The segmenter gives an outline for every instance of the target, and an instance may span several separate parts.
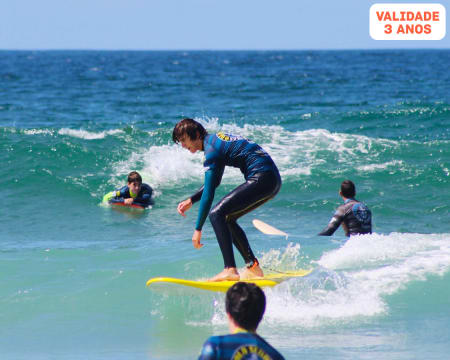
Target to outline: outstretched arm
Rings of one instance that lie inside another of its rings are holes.
[[[178,204],[177,210],[180,215],[185,216],[185,212],[191,208],[194,203],[198,202],[201,198],[203,193],[204,185],[202,185],[200,189],[189,198],[183,201]]]
[[[339,210],[333,215],[333,216],[329,223],[318,235],[323,236],[331,236],[338,228],[342,222],[344,217],[343,218],[343,214],[341,214]]]
[[[220,183],[220,179],[223,173],[223,167],[222,170],[216,168],[210,169],[205,173],[205,183],[200,202],[200,206],[196,225],[195,230],[193,234],[192,239],[193,246],[197,249],[201,248],[204,245],[201,243],[202,231],[202,226],[203,226],[212,204],[212,202],[214,197],[215,189],[218,185]],[[188,200],[189,207],[192,206],[192,200],[188,198],[187,202]]]

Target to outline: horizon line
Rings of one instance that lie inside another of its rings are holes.
[[[439,47],[395,48],[385,48],[381,47],[379,48],[297,48],[272,48],[250,49],[237,49],[227,48],[219,49],[197,48],[185,49],[187,48],[171,49],[166,49],[162,48],[158,49],[146,49],[132,48],[128,49],[124,48],[22,48],[0,48],[0,51],[79,51],[100,51],[111,52],[118,51],[151,52],[186,52],[190,51],[203,52],[212,52],[216,51],[233,52],[245,51],[252,52],[263,52],[285,51],[283,52],[296,51],[367,51],[374,50],[372,51],[401,50],[450,50],[450,47],[445,47],[439,48]]]

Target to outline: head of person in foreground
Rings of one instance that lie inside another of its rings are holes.
[[[251,332],[255,332],[264,315],[266,304],[266,300],[264,292],[256,285],[252,283],[242,282],[238,282],[228,289],[225,300],[225,306],[231,332],[241,329]]]

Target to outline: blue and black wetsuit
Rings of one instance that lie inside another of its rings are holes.
[[[331,236],[337,229],[342,222],[346,236],[362,234],[367,234],[372,232],[371,212],[366,205],[354,199],[347,199],[343,205],[339,206],[326,228],[321,231],[318,235],[327,236]]]
[[[142,182],[139,193],[135,196],[132,196],[129,189],[127,185],[126,185],[119,189],[115,191],[115,195],[114,200],[121,200],[129,198],[133,198],[133,204],[139,205],[145,207],[147,207],[152,204],[152,198],[151,200],[153,189],[148,185]]]
[[[254,333],[242,332],[223,336],[211,336],[204,344],[201,353],[198,359],[203,360],[284,360],[283,356],[260,336]]]
[[[204,186],[191,197],[192,204],[200,200],[200,206],[195,230],[201,230],[208,214],[216,235],[224,260],[224,267],[236,267],[232,245],[234,244],[239,251],[247,265],[251,266],[256,260],[243,230],[236,222],[238,218],[258,207],[276,195],[281,187],[281,180],[278,169],[272,159],[259,145],[241,137],[222,133],[218,133],[214,135],[206,135],[203,142],[203,147],[205,154],[205,160],[204,165],[206,169]],[[239,168],[244,175],[246,181],[220,200],[210,212],[211,207],[216,187],[220,184],[225,166],[231,166]]]

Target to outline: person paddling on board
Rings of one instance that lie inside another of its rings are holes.
[[[329,223],[318,235],[325,236],[331,236],[341,224],[345,232],[346,236],[372,233],[372,217],[371,212],[367,206],[354,198],[356,194],[355,186],[353,182],[349,180],[346,180],[342,182],[339,194],[344,201],[344,204],[340,205],[333,216]]]
[[[199,360],[232,360],[245,359],[278,360],[284,360],[284,357],[274,348],[256,333],[257,328],[263,317],[265,311],[266,301],[264,293],[259,287],[252,283],[238,282],[228,289],[225,299],[225,308],[228,320],[229,327],[231,334],[220,336],[213,336],[206,340],[200,353]]]
[[[236,280],[263,276],[263,272],[250,246],[244,230],[237,224],[237,219],[258,207],[276,195],[281,188],[281,180],[278,169],[269,155],[257,144],[241,137],[220,132],[213,135],[208,133],[201,124],[192,119],[186,118],[177,123],[173,131],[172,138],[175,143],[179,143],[192,153],[199,151],[204,151],[205,155],[204,167],[206,168],[204,184],[194,195],[178,204],[178,212],[183,216],[191,208],[193,203],[200,201],[200,205],[196,225],[192,238],[193,246],[198,249],[202,247],[201,240],[203,226],[208,214],[219,244],[224,261],[224,270],[209,280],[212,281]],[[239,168],[244,175],[245,181],[219,201],[210,212],[215,190],[220,183],[226,165]],[[240,276],[237,270],[233,250],[233,244],[238,249],[246,264],[247,268]]]
[[[104,202],[109,202],[113,200],[121,200],[124,204],[129,205],[139,205],[143,207],[147,207],[152,204],[152,194],[153,190],[150,186],[142,182],[142,177],[137,171],[133,171],[128,174],[127,184],[121,188],[105,195],[103,199]]]

